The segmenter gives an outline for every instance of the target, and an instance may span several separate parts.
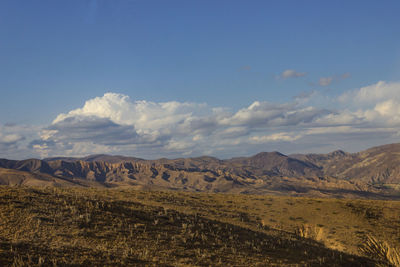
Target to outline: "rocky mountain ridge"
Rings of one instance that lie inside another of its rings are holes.
[[[277,152],[263,152],[250,157],[244,157],[222,160],[212,157],[148,160],[131,157],[103,155],[93,155],[82,158],[66,158],[30,159],[18,161],[14,160],[0,159],[0,184],[16,185],[20,184],[62,186],[72,185],[81,186],[98,186],[115,187],[119,186],[139,188],[238,193],[266,193],[322,196],[329,195],[339,196],[356,195],[399,195],[398,191],[400,182],[400,144],[392,144],[373,148],[356,153],[348,153],[339,150],[326,154],[303,154],[287,155]],[[32,177],[25,174],[31,173]]]

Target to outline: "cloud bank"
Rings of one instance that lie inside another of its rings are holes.
[[[355,151],[375,145],[400,141],[400,82],[381,82],[347,92],[332,98],[326,98],[332,105],[318,104],[318,94],[313,93],[306,98],[285,103],[273,103],[265,101],[256,101],[245,107],[237,110],[227,107],[211,107],[205,103],[136,101],[126,95],[115,93],[107,93],[102,96],[87,100],[82,107],[58,115],[49,125],[40,127],[0,126],[0,147],[2,155],[11,155],[18,158],[21,154],[43,157],[63,155],[80,156],[97,153],[122,154],[150,158],[210,155],[226,158],[236,156],[249,155],[262,151],[278,150],[285,153],[306,152],[328,152],[338,148],[350,151]],[[336,108],[325,108],[330,105]]]

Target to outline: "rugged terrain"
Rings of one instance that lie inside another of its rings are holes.
[[[373,148],[357,153],[349,153],[338,151],[326,154],[307,154],[285,155],[278,152],[263,152],[253,156],[223,160],[211,157],[147,160],[132,157],[101,155],[94,155],[82,158],[67,158],[29,159],[20,161],[0,159],[0,184],[11,185],[110,187],[130,187],[140,189],[163,189],[210,192],[266,194],[264,193],[316,196],[384,198],[400,198],[400,144],[391,144]]]
[[[0,266],[138,266],[295,266],[400,266],[400,187],[400,143],[372,148],[358,153],[338,151],[326,154],[286,155],[276,152],[264,152],[253,156],[222,160],[211,157],[148,160],[123,156],[93,155],[82,158],[59,158],[16,160],[0,159]]]

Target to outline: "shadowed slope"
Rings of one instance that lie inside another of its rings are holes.
[[[237,223],[217,220],[210,214],[202,212],[201,214],[181,211],[170,206],[175,202],[175,195],[129,191],[68,190],[52,189],[0,188],[0,217],[2,221],[0,228],[0,263],[5,267],[13,264],[46,265],[111,265],[115,266],[140,265],[151,265],[164,266],[173,265],[198,266],[225,266],[229,265],[252,266],[260,265],[267,266],[283,266],[296,264],[307,265],[342,266],[374,266],[374,262],[368,259],[328,249],[315,241],[301,238],[293,234],[278,230],[254,228],[254,224],[250,220],[248,226]],[[148,199],[152,197],[168,197],[167,206],[150,202],[138,202],[135,198]]]

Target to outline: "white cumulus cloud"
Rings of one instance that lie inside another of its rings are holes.
[[[338,99],[343,103],[353,103],[359,105],[373,105],[383,100],[387,100],[392,99],[400,101],[400,82],[391,82],[379,81],[377,83],[357,89],[346,92],[339,96]]]
[[[316,151],[324,149],[358,149],[380,144],[400,141],[400,82],[380,82],[368,86],[346,92],[334,98],[315,93],[308,95],[308,98],[285,103],[276,103],[265,101],[256,101],[236,110],[230,107],[211,107],[204,103],[176,102],[154,102],[142,100],[132,100],[128,95],[109,93],[87,100],[82,107],[58,115],[48,126],[30,128],[17,126],[8,127],[0,125],[0,147],[3,154],[20,155],[37,155],[41,157],[65,155],[80,156],[96,153],[107,153],[131,155],[146,158],[173,157],[207,155],[223,157],[241,156],[264,151],[278,150],[283,152]]]

